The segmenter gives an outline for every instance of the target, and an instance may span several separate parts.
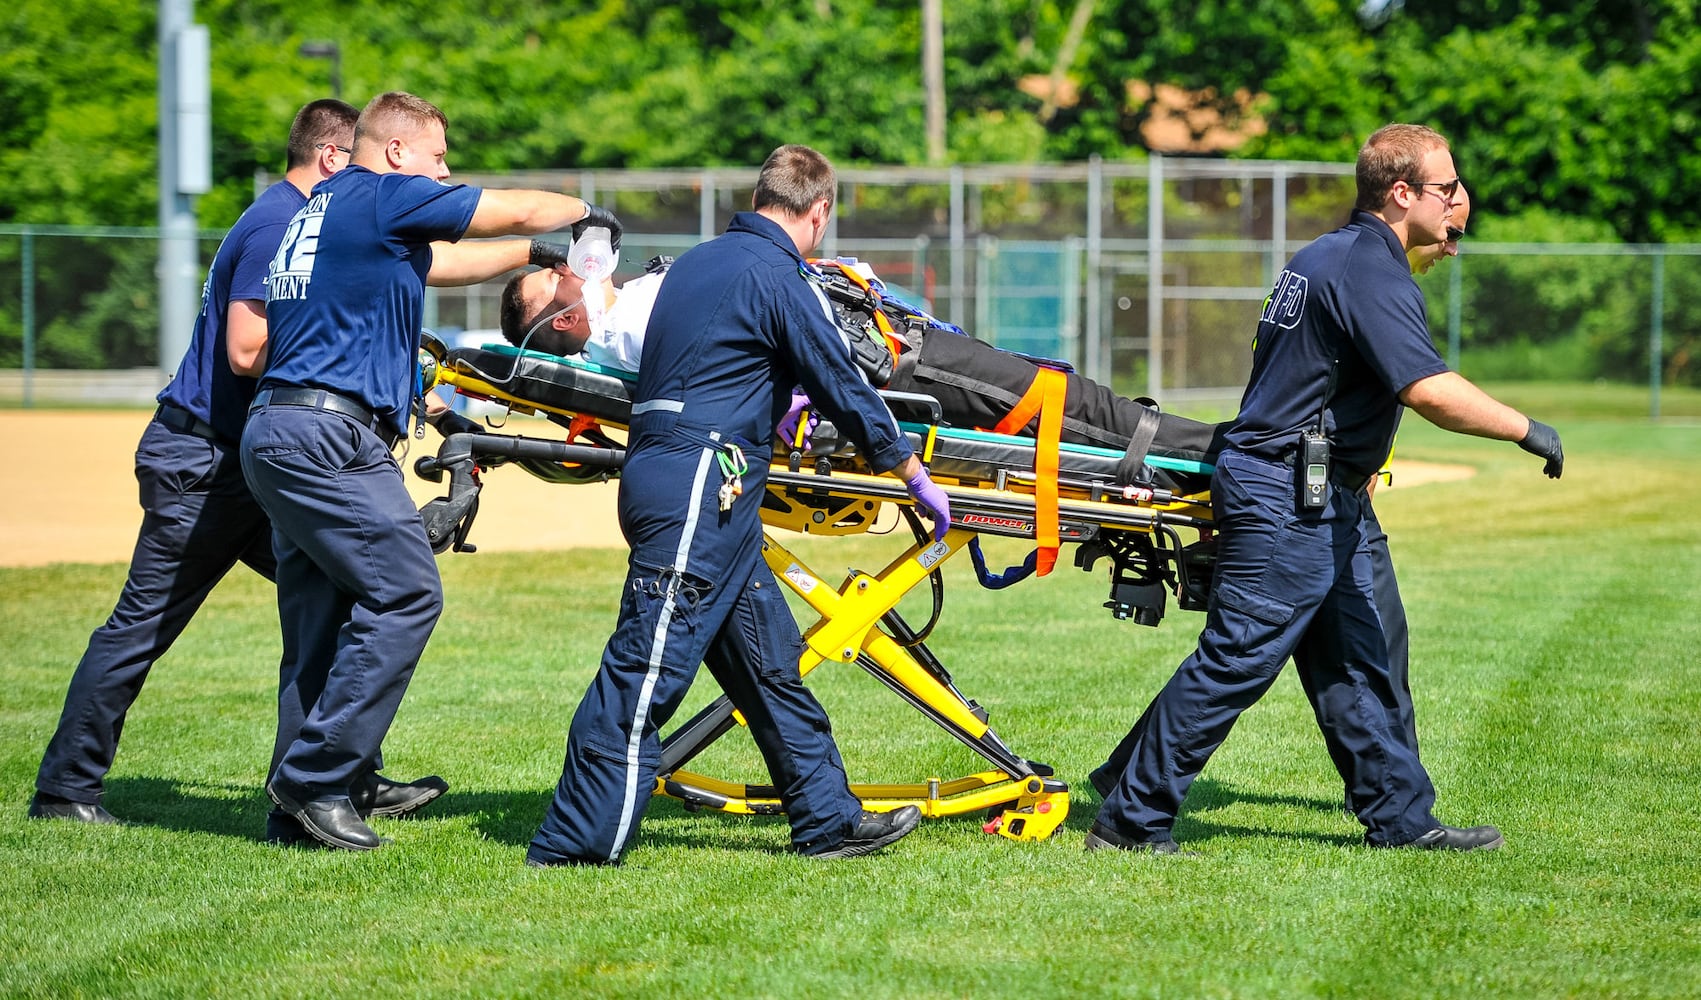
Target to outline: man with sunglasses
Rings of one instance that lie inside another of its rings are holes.
[[[1370,846],[1462,850],[1493,849],[1504,841],[1494,826],[1459,828],[1442,824],[1432,813],[1436,790],[1402,729],[1387,637],[1375,594],[1368,484],[1390,449],[1402,404],[1447,430],[1511,441],[1544,459],[1546,475],[1559,477],[1564,459],[1557,432],[1490,398],[1447,367],[1429,337],[1423,297],[1411,275],[1409,248],[1446,242],[1460,188],[1447,141],[1424,126],[1392,124],[1373,133],[1358,154],[1356,211],[1347,225],[1300,250],[1279,277],[1258,326],[1250,380],[1213,477],[1213,505],[1219,533],[1218,564],[1207,619],[1196,650],[1178,669],[1124,741],[1131,756],[1098,813],[1085,846],[1167,854],[1179,850],[1171,832],[1186,792],[1243,711],[1263,696],[1292,655]]]
[[[1400,729],[1412,749],[1418,749],[1414,708],[1409,681],[1409,635],[1406,615],[1391,561],[1387,537],[1371,504],[1366,505],[1368,555],[1371,561],[1376,609],[1386,636],[1389,658],[1389,687]],[[1453,214],[1444,242],[1412,246],[1406,254],[1413,275],[1425,275],[1444,257],[1457,256],[1470,209],[1467,189],[1461,184],[1457,191]],[[1131,733],[1088,778],[1101,795],[1107,797],[1130,760],[1139,731]],[[1322,730],[1330,756],[1345,779],[1351,774],[1352,753],[1336,740],[1334,730],[1326,728]],[[1373,495],[1379,479],[1391,479],[1390,458],[1364,488],[1367,500]],[[1311,671],[1298,672],[1308,699],[1315,705],[1318,699]],[[1354,811],[1350,791],[1345,801],[1348,812]],[[1303,659],[1306,654],[1296,650],[1295,659]]]
[[[287,143],[286,174],[245,210],[222,241],[207,274],[191,342],[140,441],[135,465],[144,517],[125,585],[110,617],[93,635],[70,683],[62,716],[42,761],[28,815],[96,823],[117,822],[100,804],[104,776],[112,765],[126,716],[155,661],[167,652],[217,583],[240,561],[270,580],[276,577],[269,523],[242,479],[236,449],[257,383],[245,366],[267,337],[264,277],[292,215],[305,203],[310,188],[344,168],[359,111],[341,100],[323,99],[307,103],[293,119]],[[378,778],[387,797],[395,785]],[[227,358],[246,359],[234,371]]]

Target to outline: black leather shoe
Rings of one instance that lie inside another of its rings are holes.
[[[266,790],[269,797],[286,813],[298,820],[306,832],[318,841],[340,849],[360,851],[375,849],[384,842],[365,823],[347,797],[303,802],[296,801],[277,789],[275,783],[268,783]]]
[[[1095,821],[1086,838],[1084,846],[1087,852],[1109,849],[1167,855],[1180,854],[1179,846],[1172,838],[1154,841],[1141,841],[1131,840]]]
[[[1393,846],[1426,850],[1442,850],[1465,851],[1497,849],[1504,844],[1504,839],[1499,830],[1490,824],[1466,828],[1460,828],[1442,825],[1405,844]]]
[[[93,824],[122,825],[120,821],[108,812],[98,803],[77,802],[37,791],[28,807],[28,816],[32,819],[61,819]]]
[[[293,816],[278,809],[274,809],[268,813],[264,843],[287,847],[320,847],[321,843],[307,832],[300,822]]]
[[[807,856],[822,859],[848,858],[862,856],[878,850],[900,839],[915,829],[921,818],[919,807],[908,805],[888,812],[862,811],[859,823],[847,838],[836,847]]]
[[[432,775],[407,783],[393,781],[381,775],[373,773],[350,788],[350,798],[357,812],[363,817],[402,817],[417,811],[446,792],[448,788],[447,782],[439,776]]]

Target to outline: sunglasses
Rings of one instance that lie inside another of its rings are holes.
[[[344,153],[345,155],[352,154],[352,148],[345,147],[332,143],[321,143],[314,146],[315,149],[331,148],[335,151]]]
[[[1408,185],[1417,188],[1421,191],[1423,188],[1433,186],[1438,189],[1443,198],[1450,199],[1455,195],[1462,181],[1458,176],[1451,180],[1438,182],[1406,181]]]

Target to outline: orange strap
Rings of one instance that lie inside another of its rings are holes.
[[[573,416],[568,427],[566,441],[570,444],[581,435],[588,431],[600,429],[600,424],[597,418],[582,413]]]
[[[1036,414],[1040,412],[1046,392],[1046,381],[1044,377],[1048,371],[1058,375],[1062,374],[1041,367],[1025,393],[1002,419],[990,430],[994,433],[1009,435],[1020,435]]]
[[[1036,506],[1035,531],[1038,554],[1036,569],[1039,576],[1048,575],[1054,567],[1060,545],[1058,502],[1059,447],[1067,382],[1065,372],[1041,367],[1023,397],[993,429],[995,433],[1015,435],[1021,433],[1038,413],[1039,423],[1035,448]]]

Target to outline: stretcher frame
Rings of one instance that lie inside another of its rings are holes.
[[[915,804],[928,819],[986,812],[985,831],[1014,840],[1039,840],[1053,833],[1068,815],[1069,787],[1047,766],[1016,753],[992,730],[986,710],[963,694],[919,633],[896,609],[900,600],[983,533],[1034,538],[1034,476],[1015,467],[992,468],[974,456],[994,449],[1034,451],[1032,440],[943,428],[931,399],[897,395],[888,399],[895,412],[920,406],[927,422],[900,424],[952,504],[952,527],[940,541],[918,530],[916,542],[876,574],[854,571],[836,587],[764,530],[762,554],[776,577],[820,616],[802,634],[801,676],[828,662],[855,663],[929,720],[974,751],[988,766],[968,775],[906,783],[851,783],[864,808],[880,811]],[[418,460],[415,472],[435,482],[449,476],[449,491],[421,510],[434,550],[472,551],[466,539],[476,512],[481,469],[511,461],[552,482],[587,482],[615,475],[625,452],[605,429],[624,429],[630,410],[630,376],[590,364],[500,347],[433,352],[426,384],[453,386],[458,394],[499,404],[514,412],[541,414],[569,429],[565,443],[512,434],[458,433],[447,436],[437,454]],[[1202,606],[1208,576],[1209,494],[1115,485],[1106,475],[1123,456],[1100,449],[1080,449],[1100,463],[1060,477],[1059,536],[1079,548],[1075,564],[1087,569],[1104,555],[1112,561],[1112,610],[1120,617],[1135,617],[1126,599],[1149,600],[1168,587],[1186,607]],[[869,531],[884,504],[913,505],[902,482],[870,473],[840,446],[831,424],[818,426],[808,455],[797,449],[770,467],[762,513],[765,526],[818,535],[845,535]],[[774,787],[720,780],[684,767],[743,720],[723,694],[663,738],[655,791],[695,808],[764,816],[783,812]],[[1178,531],[1196,531],[1203,541],[1185,547]],[[1128,553],[1129,538],[1145,540],[1138,553]],[[1179,462],[1197,476],[1210,467]]]

